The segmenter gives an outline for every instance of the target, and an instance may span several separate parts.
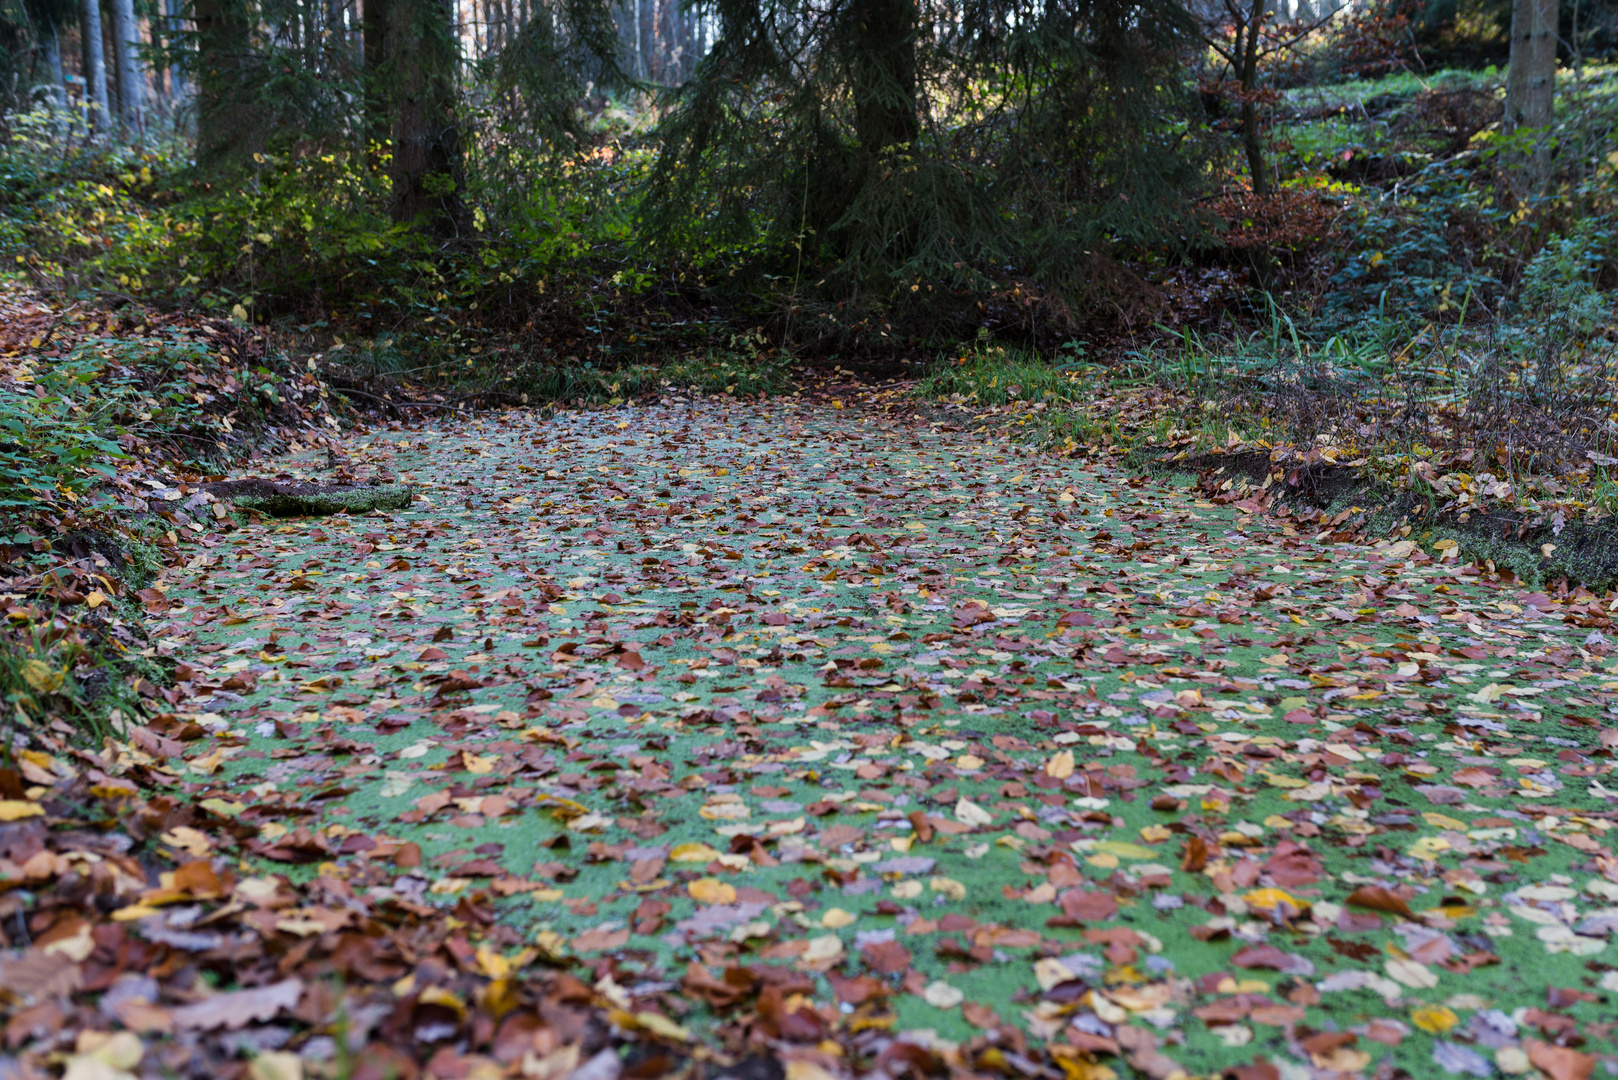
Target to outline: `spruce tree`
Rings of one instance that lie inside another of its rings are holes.
[[[1198,151],[1182,61],[1192,46],[1195,26],[1175,0],[717,0],[720,35],[678,97],[673,115],[661,128],[662,152],[649,191],[651,235],[675,249],[709,245],[751,252],[801,303],[825,320],[890,335],[891,320],[904,314],[914,327],[948,332],[974,320],[985,296],[1026,286],[1044,295],[1046,310],[1073,322],[1093,301],[1103,254],[1122,246],[1176,242],[1192,228],[1185,197],[1196,182]]]
[[[219,167],[235,157],[245,133],[242,122],[250,89],[244,76],[249,46],[249,24],[245,0],[194,0],[197,98],[196,102],[197,162],[204,167]]]
[[[390,91],[393,116],[393,151],[391,175],[395,220],[420,222],[432,234],[448,237],[463,231],[466,213],[462,197],[464,182],[459,125],[456,113],[460,55],[451,0],[391,0],[388,9],[386,85]]]

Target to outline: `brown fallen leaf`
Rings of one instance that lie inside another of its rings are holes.
[[[34,948],[13,959],[0,959],[0,988],[28,1003],[66,996],[77,991],[82,983],[82,971],[77,963],[64,962],[64,957],[47,953],[42,949]]]
[[[971,1025],[986,1030],[992,1030],[1002,1026],[1003,1022],[1000,1016],[992,1006],[985,1003],[974,1001],[967,1001],[961,1007],[962,1017]]]
[[[1088,891],[1077,889],[1071,889],[1061,894],[1059,902],[1063,912],[1069,919],[1088,922],[1101,921],[1114,917],[1118,911],[1117,902],[1111,894],[1103,891]]]
[[[1384,886],[1362,885],[1354,890],[1346,899],[1345,904],[1399,915],[1408,919],[1415,920],[1416,916],[1405,899]]]
[[[912,954],[903,944],[891,940],[866,944],[861,951],[861,955],[868,967],[873,971],[882,975],[891,975],[908,969],[912,961]]]
[[[606,930],[599,928],[588,930],[576,936],[573,940],[573,949],[578,952],[592,952],[620,948],[628,942],[630,930],[627,927],[615,930]]]
[[[1552,1080],[1587,1080],[1593,1074],[1598,1060],[1596,1056],[1565,1047],[1561,1047],[1533,1039],[1528,1039],[1523,1043],[1530,1062]]]
[[[1211,854],[1209,846],[1205,840],[1199,836],[1192,835],[1187,838],[1183,848],[1180,867],[1182,871],[1190,873],[1199,873],[1207,866]]]
[[[262,1023],[273,1019],[279,1012],[295,1008],[303,992],[304,984],[300,978],[295,977],[257,988],[226,992],[193,1004],[173,1009],[171,1015],[176,1030],[211,1030],[222,1028],[237,1030],[251,1023]]]

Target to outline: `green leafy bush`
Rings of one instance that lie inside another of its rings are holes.
[[[1618,236],[1611,218],[1603,216],[1581,219],[1568,234],[1551,239],[1530,261],[1521,276],[1518,311],[1526,317],[1553,321],[1559,331],[1586,339],[1612,317],[1612,300],[1597,287],[1604,271],[1613,266],[1618,253]]]
[[[0,427],[5,441],[0,443],[0,513],[66,500],[77,502],[96,480],[115,475],[114,461],[124,456],[117,439],[119,405],[90,389],[103,368],[79,356],[44,368],[26,359],[14,369],[9,385],[0,385]]]

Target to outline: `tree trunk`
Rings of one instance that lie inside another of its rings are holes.
[[[188,93],[188,85],[183,65],[175,65],[170,68],[170,86],[171,104],[177,107]],[[166,24],[170,42],[175,42],[182,29],[182,18],[180,8],[180,0],[165,0]]]
[[[61,113],[66,107],[66,95],[59,34],[54,17],[47,14],[39,29],[45,64],[50,82],[51,104],[54,111]]]
[[[364,109],[363,132],[367,155],[373,169],[380,167],[380,158],[388,140],[389,119],[388,112],[389,104],[382,70],[388,58],[388,29],[390,0],[362,0],[362,60],[364,72]]]
[[[109,121],[108,89],[104,55],[99,0],[80,0],[80,17],[83,69],[85,80],[86,122],[91,131],[105,131]]]
[[[392,0],[388,19],[387,50],[390,60],[389,84],[394,106],[392,179],[394,220],[418,222],[430,234],[446,238],[459,233],[466,213],[459,194],[462,183],[459,136],[455,112],[459,52],[451,0]]]
[[[150,44],[153,50],[152,80],[154,97],[153,105],[161,111],[168,111],[168,95],[167,83],[168,67],[164,53],[166,23],[159,8],[147,19]]]
[[[707,27],[707,13],[704,4],[698,3],[694,10],[696,21],[696,49],[693,59],[693,65],[705,56],[708,50]]]
[[[645,67],[643,57],[643,0],[635,0],[634,9],[634,39],[635,71],[637,80],[645,80]]]
[[[1504,129],[1508,135],[1520,130],[1544,132],[1553,122],[1558,12],[1558,0],[1514,0]],[[1545,134],[1540,134],[1526,163],[1531,188],[1538,189],[1548,180],[1550,172],[1550,154]]]
[[[196,0],[194,5],[198,46],[197,73],[197,155],[199,164],[207,166],[218,165],[228,158],[234,149],[243,105],[240,72],[248,41],[248,26],[241,0]]]
[[[132,0],[111,0],[113,38],[116,50],[117,84],[119,118],[128,131],[142,130],[144,118],[144,80],[138,53],[140,41],[138,24],[135,17]]]
[[[1270,183],[1263,148],[1258,104],[1255,98],[1258,72],[1257,65],[1261,32],[1263,27],[1265,0],[1253,0],[1246,28],[1240,82],[1242,94],[1241,115],[1244,148],[1248,162],[1253,192],[1258,198],[1267,198],[1270,193]]]
[[[865,0],[854,8],[856,49],[852,65],[856,136],[865,153],[879,156],[886,148],[912,143],[920,133],[916,102],[916,6],[914,0]]]

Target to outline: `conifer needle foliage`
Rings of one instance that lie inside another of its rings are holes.
[[[718,0],[721,33],[662,128],[663,150],[651,183],[651,233],[665,244],[756,244],[763,262],[802,296],[851,298],[853,304],[814,313],[845,326],[879,311],[935,326],[965,318],[983,296],[1017,282],[1045,294],[1060,317],[1085,308],[1098,261],[1114,243],[1152,244],[1184,238],[1184,198],[1200,148],[1184,121],[1184,84],[1171,71],[1190,30],[1180,5],[1112,0]]]

